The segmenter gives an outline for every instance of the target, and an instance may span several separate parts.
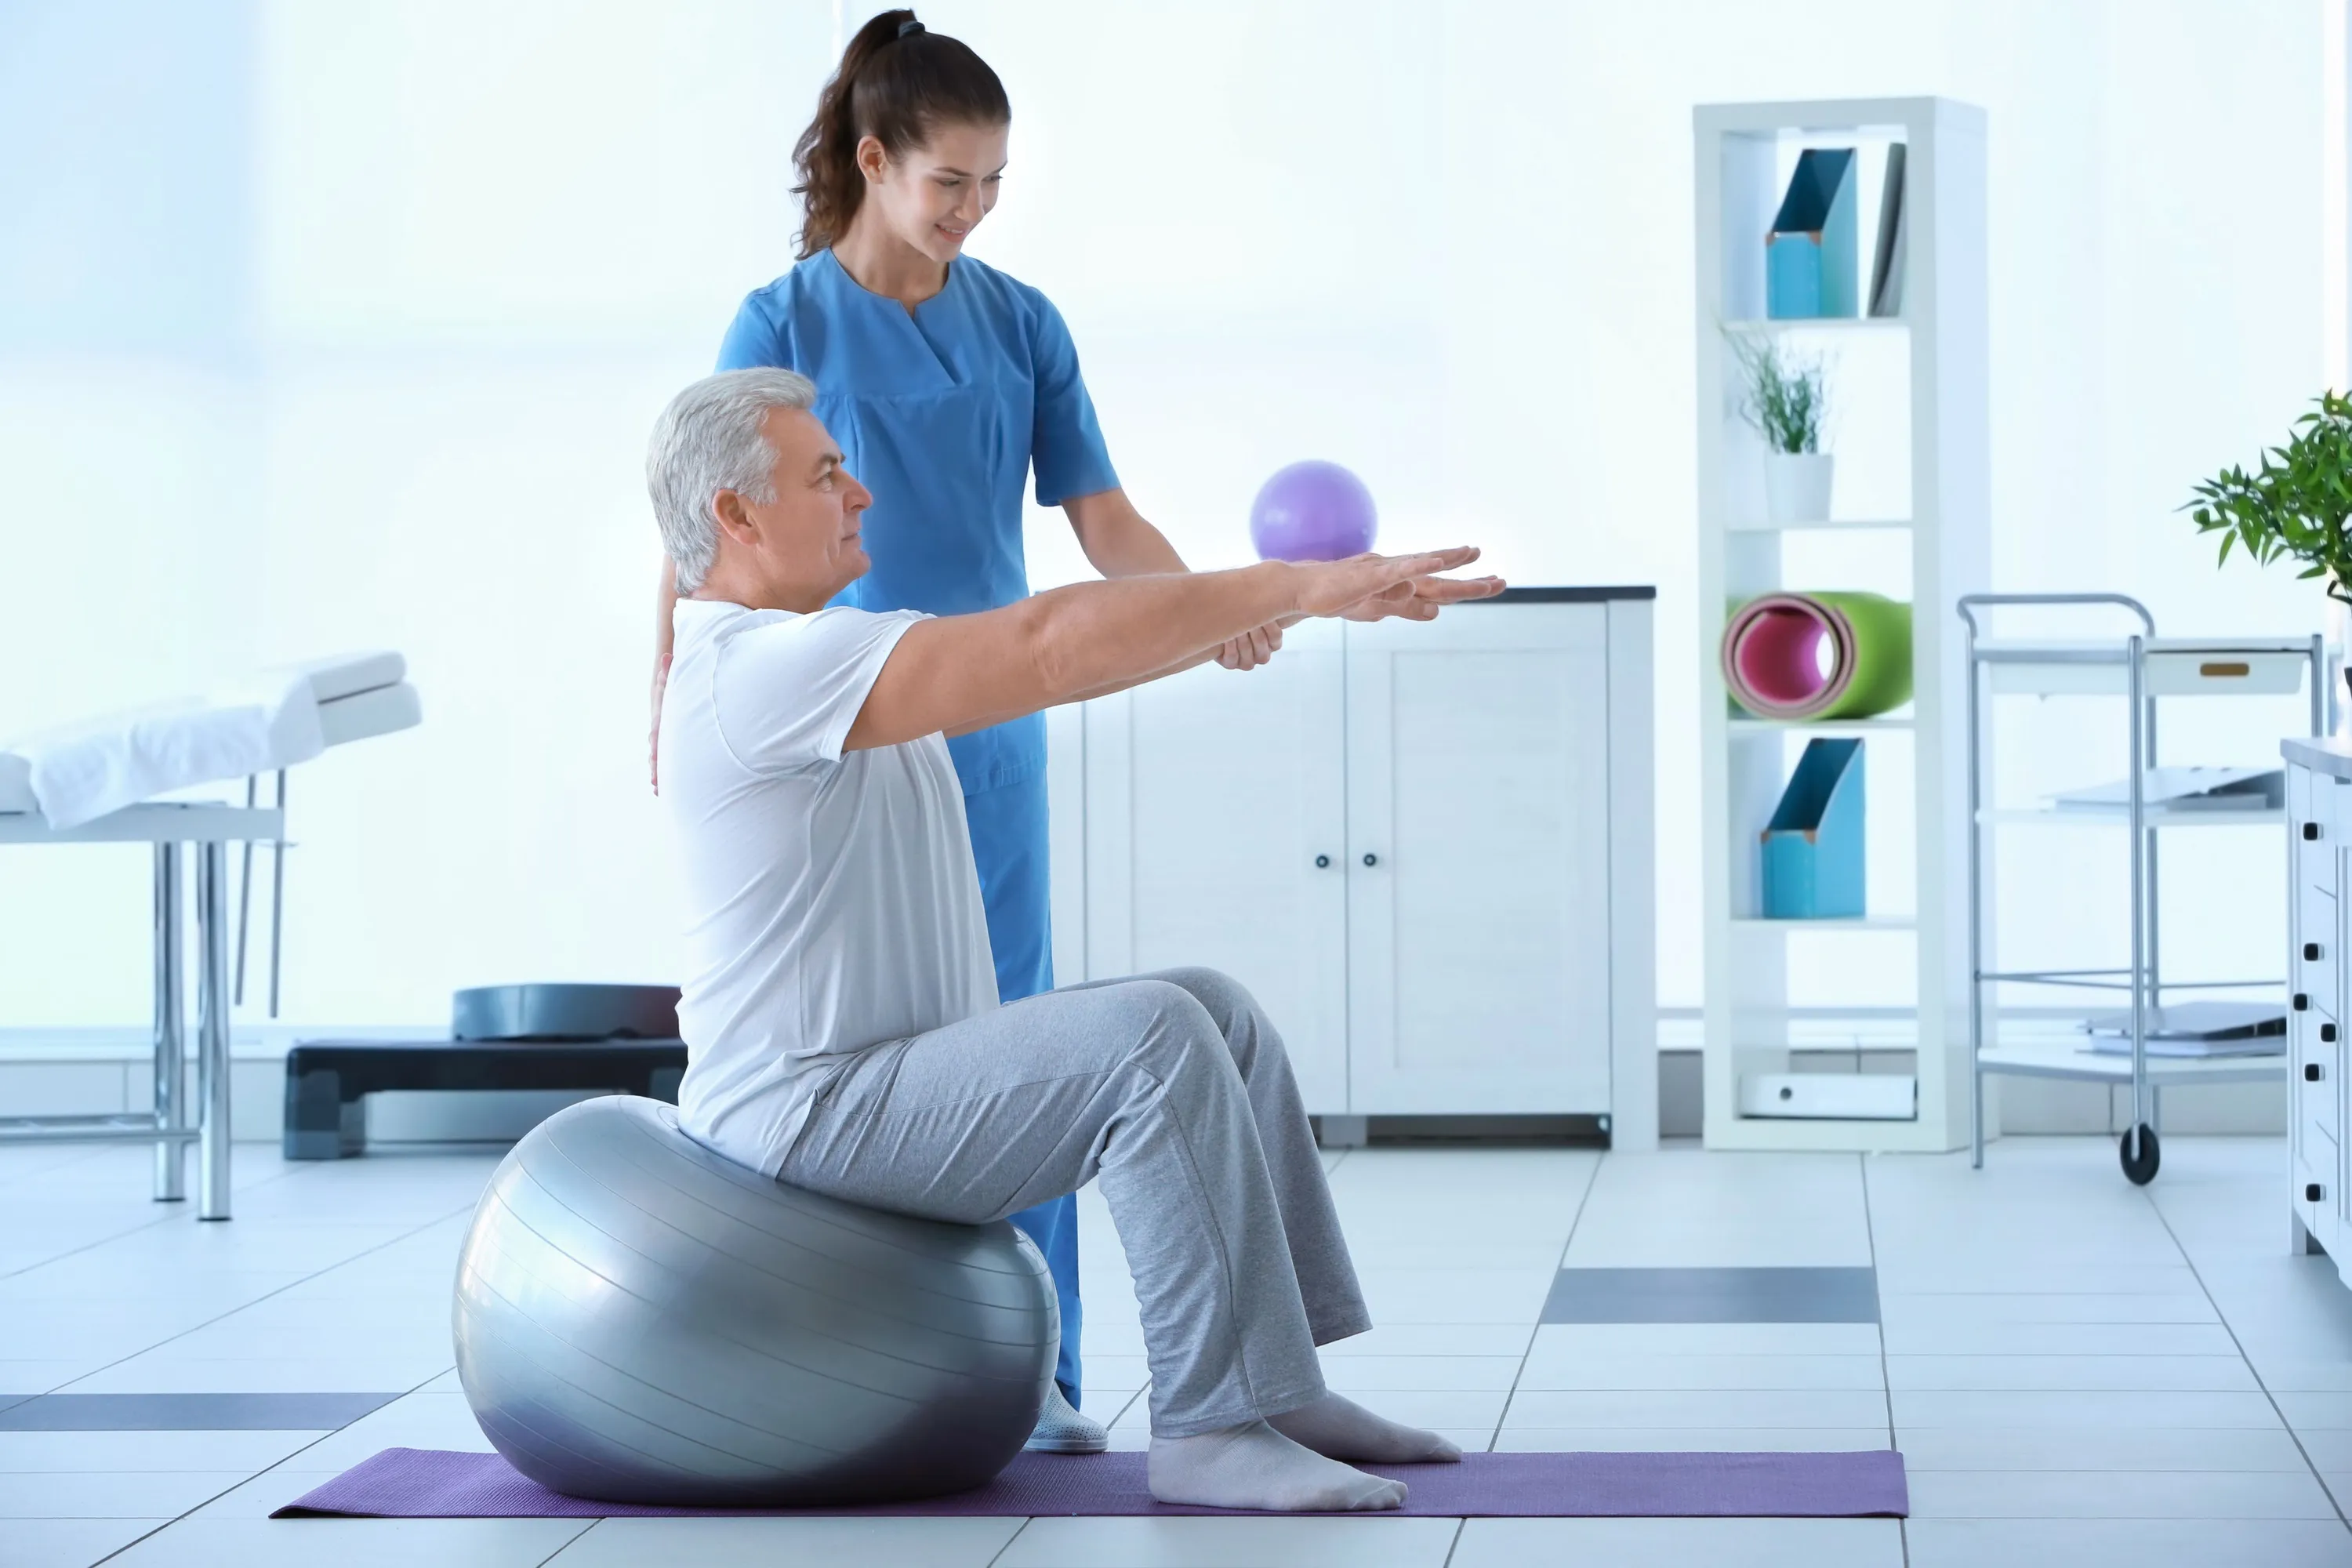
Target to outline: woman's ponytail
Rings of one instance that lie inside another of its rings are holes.
[[[849,40],[836,71],[821,90],[814,116],[795,144],[793,157],[799,181],[792,189],[805,206],[798,255],[803,259],[833,246],[844,235],[864,195],[865,178],[856,163],[856,148],[864,136],[875,136],[893,160],[924,142],[937,127],[952,124],[1002,125],[1010,122],[1009,101],[994,71],[961,41],[925,30],[911,9],[893,9],[873,16]]]

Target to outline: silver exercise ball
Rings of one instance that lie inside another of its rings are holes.
[[[969,1227],[880,1213],[783,1185],[705,1149],[681,1132],[675,1108],[639,1097],[608,1097],[571,1106],[536,1127],[504,1159],[481,1199],[459,1260],[453,1312],[457,1368],[474,1415],[494,1446],[521,1474],[566,1495],[626,1503],[759,1507],[857,1505],[946,1494],[986,1483],[1024,1447],[1052,1384],[1058,1346],[1058,1305],[1042,1254],[1008,1222]]]

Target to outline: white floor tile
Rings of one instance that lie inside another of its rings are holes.
[[[1552,1272],[1521,1270],[1360,1269],[1360,1282],[1375,1323],[1533,1323],[1538,1316],[1552,1284]]]
[[[153,1352],[106,1367],[63,1387],[60,1392],[75,1394],[121,1393],[337,1392],[396,1393],[415,1388],[435,1377],[451,1364],[449,1358],[383,1357],[356,1354],[343,1357],[271,1360],[193,1360]]]
[[[0,1520],[36,1518],[173,1518],[243,1482],[247,1472],[240,1471],[163,1471],[0,1473]]]
[[[1410,1518],[1371,1519],[1057,1518],[1032,1520],[998,1558],[994,1568],[1443,1568],[1461,1526],[1454,1520]]]
[[[1522,1390],[1862,1390],[1883,1391],[1881,1359],[1876,1355],[1570,1355],[1549,1350],[1531,1357],[1517,1386]]]
[[[2221,1323],[1934,1322],[1895,1321],[1885,1327],[1885,1349],[1890,1355],[1965,1355],[2236,1356],[2240,1345]]]
[[[166,1525],[168,1520],[89,1519],[62,1520],[40,1519],[0,1521],[0,1559],[13,1568],[89,1568],[140,1537]]]
[[[1910,1568],[2080,1568],[2089,1563],[2144,1568],[2346,1568],[2352,1563],[2352,1534],[2340,1521],[2119,1521],[1913,1520],[1907,1526]]]
[[[236,1470],[248,1473],[273,1465],[325,1436],[321,1431],[0,1431],[0,1473],[113,1471],[117,1472]]]
[[[2250,1356],[2253,1371],[2263,1385],[2274,1392],[2352,1394],[2352,1360],[2305,1361]]]
[[[1024,1525],[1018,1519],[863,1519],[698,1518],[694,1519],[616,1519],[602,1521],[551,1558],[551,1568],[645,1568],[656,1564],[692,1564],[696,1568],[776,1568],[784,1564],[856,1563],[860,1568],[986,1568]]]
[[[482,1434],[461,1394],[413,1394],[392,1402],[302,1451],[303,1465],[340,1470],[350,1468],[384,1449],[395,1447],[488,1452],[493,1447]]]
[[[1904,1559],[1900,1525],[1893,1520],[1539,1519],[1475,1519],[1465,1521],[1448,1568],[1528,1568],[1536,1564],[1574,1564],[1576,1568],[1654,1568],[1664,1563],[1709,1568],[1901,1568]]]
[[[2334,1503],[2310,1471],[2104,1472],[2083,1470],[1937,1471],[1908,1466],[1913,1518],[2034,1519],[2281,1519],[2335,1520]]]
[[[319,1468],[306,1455],[297,1457],[291,1466],[268,1469],[204,1504],[190,1518],[266,1520],[273,1512],[343,1473],[338,1469]]]
[[[1896,1390],[2087,1391],[2260,1391],[2252,1371],[2239,1356],[1890,1355],[1886,1359],[1886,1383]]]
[[[1364,1355],[1331,1358],[1323,1364],[1327,1385],[1351,1396],[1357,1390],[1464,1391],[1507,1393],[1517,1379],[1522,1362],[1519,1356],[1465,1356]]]
[[[1884,1449],[1891,1446],[1885,1426],[1864,1428],[1671,1427],[1656,1428],[1503,1428],[1493,1442],[1496,1451],[1553,1452],[1848,1452]]]
[[[1667,1323],[1664,1324],[1548,1324],[1538,1328],[1528,1363],[1550,1367],[1557,1360],[1578,1361],[1622,1356],[1738,1355],[1879,1355],[1879,1327],[1867,1323]]]
[[[2289,1426],[2298,1430],[2341,1430],[2352,1428],[2352,1395],[2336,1392],[2277,1392],[2274,1396],[2280,1413],[2284,1415]]]
[[[1362,1334],[1320,1347],[1319,1354],[1327,1363],[1334,1359],[1370,1356],[1496,1356],[1524,1357],[1535,1333],[1529,1323],[1467,1323],[1464,1324],[1381,1324]]]
[[[1906,1293],[1881,1285],[1881,1321],[1892,1329],[1948,1325],[2071,1323],[2117,1324],[2151,1323],[2218,1323],[2222,1320],[2204,1293],[2134,1294],[2107,1292],[1977,1292]]]
[[[2282,1428],[2078,1427],[1897,1427],[1896,1444],[1913,1468],[1939,1470],[2254,1471],[2305,1472],[2310,1468],[2292,1434]]]
[[[2275,1428],[2280,1417],[2266,1396],[2257,1393],[2178,1393],[1927,1392],[1896,1389],[1890,1394],[1896,1429],[1936,1426],[1965,1426]]]
[[[144,1539],[108,1563],[108,1568],[315,1568],[327,1562],[338,1568],[415,1568],[421,1563],[436,1568],[538,1568],[593,1522],[575,1520],[295,1520],[206,1519],[180,1521]]]
[[[1613,1157],[1603,1162],[1570,1243],[1565,1262],[1571,1267],[1863,1267],[1873,1261],[1858,1160],[1853,1156],[1675,1152]]]
[[[1492,1432],[1498,1424],[1510,1395],[1503,1391],[1436,1390],[1386,1390],[1357,1388],[1347,1391],[1348,1396],[1390,1420],[1418,1427]],[[1140,1396],[1118,1416],[1115,1426],[1139,1431],[1149,1430],[1149,1402]]]
[[[1513,1396],[1505,1421],[1506,1427],[1794,1427],[1886,1428],[1888,1408],[1883,1393],[1831,1391],[1716,1391],[1519,1392]]]

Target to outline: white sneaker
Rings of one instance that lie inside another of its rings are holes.
[[[1034,1432],[1024,1446],[1028,1451],[1065,1454],[1097,1454],[1108,1450],[1109,1437],[1105,1427],[1082,1415],[1069,1404],[1056,1383],[1049,1387],[1048,1396]]]

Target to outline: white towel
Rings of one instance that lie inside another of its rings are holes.
[[[325,747],[310,670],[296,668],[249,679],[201,697],[185,698],[65,725],[0,747],[25,760],[33,797],[51,827],[68,830],[126,806],[171,791],[289,766],[315,758]]]

